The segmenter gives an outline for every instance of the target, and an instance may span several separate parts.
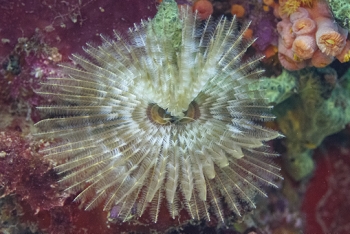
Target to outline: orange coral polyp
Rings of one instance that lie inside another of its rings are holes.
[[[316,38],[317,45],[321,51],[327,55],[335,56],[339,54],[343,49],[345,47],[347,35],[348,33],[347,31],[340,28],[338,28],[337,24],[334,22],[332,18],[320,17],[315,20],[317,25]]]
[[[347,39],[346,44],[341,52],[336,57],[341,63],[348,62],[350,61],[350,40],[348,40]]]
[[[329,40],[325,40],[326,43],[332,45],[336,44],[334,43],[336,42],[332,39],[327,39]]]
[[[197,11],[200,18],[203,20],[207,19],[213,12],[213,6],[211,2],[207,0],[199,0],[194,3],[192,8],[194,12]]]
[[[318,38],[316,33],[317,40],[317,44],[321,51],[326,54],[329,55],[335,56],[339,54],[341,52],[345,45],[345,38],[339,33],[335,31],[330,30],[324,33],[320,36]]]
[[[297,34],[295,35],[313,34],[316,30],[316,24],[312,19],[308,18],[301,18],[303,19],[299,19],[294,22],[292,27],[293,33]]]
[[[286,69],[292,71],[299,70],[307,66],[305,64],[304,62],[297,62],[293,60],[294,59],[288,57],[288,56],[284,54],[279,52],[278,55],[279,60],[282,66]]]
[[[240,18],[244,16],[245,12],[245,10],[243,6],[241,5],[235,4],[231,6],[231,13],[232,15],[236,15],[236,17]]]
[[[317,47],[315,39],[313,36],[305,35],[301,35],[296,38],[293,43],[292,48],[293,51],[298,58],[304,60],[311,58],[317,49]]]
[[[314,54],[311,59],[311,65],[315,67],[320,68],[328,66],[329,64],[333,62],[334,58],[333,56],[329,56],[323,53],[319,50],[317,50]]]
[[[302,68],[306,67],[307,63],[303,60],[299,60],[299,59],[295,57],[292,50],[285,47],[281,40],[283,39],[279,38],[278,49],[278,57],[279,61],[284,68],[291,71],[298,70],[302,69]],[[298,61],[295,60],[297,59]]]
[[[295,38],[295,36],[293,33],[292,27],[292,23],[288,20],[283,20],[277,23],[277,30],[281,37],[283,43],[286,48],[290,48],[291,47],[293,42]]]

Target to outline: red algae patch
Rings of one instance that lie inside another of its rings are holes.
[[[348,144],[343,142],[343,145],[339,146],[338,143],[328,141],[327,148],[322,151],[316,151],[315,156],[319,161],[313,177],[310,181],[304,197],[302,208],[306,216],[306,226],[305,233],[350,233],[350,226],[348,225],[350,217],[349,213],[350,205],[349,195],[350,189],[350,180],[349,176],[350,170],[350,149]]]

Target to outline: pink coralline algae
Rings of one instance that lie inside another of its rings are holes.
[[[0,183],[3,188],[3,192],[2,196],[10,195],[10,194],[18,196],[19,200],[23,201],[30,205],[33,213],[37,213],[42,210],[49,210],[54,207],[58,206],[62,206],[65,200],[68,195],[64,193],[59,192],[57,181],[58,177],[48,162],[45,163],[42,156],[38,152],[39,149],[43,147],[44,142],[35,142],[21,136],[21,131],[20,126],[16,125],[0,132]]]
[[[27,116],[27,120],[31,119],[34,121],[38,121],[39,117],[34,107],[38,105],[44,100],[33,91],[40,87],[40,82],[44,81],[49,76],[55,75],[55,69],[56,63],[61,61],[62,56],[56,47],[51,47],[47,44],[46,44],[42,33],[37,30],[35,34],[30,38],[19,38],[18,42],[8,56],[3,59],[1,63],[0,74],[0,85],[2,88],[0,91],[0,103],[9,104],[20,113],[25,113]]]
[[[345,62],[349,61],[350,43],[347,41],[348,31],[342,28],[336,24],[326,4],[318,2],[314,2],[312,7],[298,7],[296,11],[289,15],[281,13],[281,5],[276,5],[275,15],[283,19],[277,25],[277,30],[279,34],[278,48],[279,54],[279,60],[283,67],[289,70],[298,70],[308,66],[320,67],[324,67],[328,65],[336,58],[341,62]]]

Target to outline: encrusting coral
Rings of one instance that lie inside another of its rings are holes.
[[[280,178],[279,169],[270,158],[277,156],[264,142],[280,136],[278,132],[263,127],[255,122],[275,119],[270,112],[272,106],[266,104],[261,90],[250,90],[250,86],[263,71],[256,68],[262,57],[241,61],[245,51],[254,42],[244,40],[243,34],[249,25],[245,23],[238,32],[235,18],[231,21],[223,17],[216,20],[210,18],[202,23],[189,7],[179,9],[174,1],[167,0],[162,2],[154,19],[135,26],[126,38],[117,33],[114,40],[101,35],[103,45],[96,47],[87,44],[85,51],[90,58],[72,54],[72,59],[76,65],[64,64],[60,66],[65,77],[49,78],[38,92],[55,101],[58,105],[38,107],[41,111],[49,113],[49,117],[35,124],[40,130],[37,137],[53,137],[63,139],[61,143],[49,147],[42,152],[57,163],[56,169],[62,177],[60,183],[70,192],[79,194],[75,200],[82,202],[87,210],[104,201],[106,211],[118,205],[118,217],[125,220],[131,214],[137,217],[143,215],[148,206],[153,221],[157,222],[161,204],[166,201],[171,218],[178,216],[181,202],[193,219],[210,219],[209,209],[221,222],[225,219],[222,201],[224,197],[228,209],[237,217],[254,208],[253,198],[258,194],[265,196],[262,185],[276,186],[274,180]]]
[[[300,5],[287,14],[283,10],[287,3],[282,3],[275,6],[277,14],[282,20],[277,24],[277,28],[280,38],[278,45],[279,51],[279,59],[283,67],[289,70],[298,70],[307,66],[324,67],[328,65],[336,58],[341,62],[347,62],[349,57],[350,47],[347,39],[348,31],[335,23],[327,4],[323,2],[316,1],[307,5],[305,2],[305,8]],[[288,0],[287,2],[300,2],[298,1],[292,1]]]

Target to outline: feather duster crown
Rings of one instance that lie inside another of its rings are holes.
[[[269,112],[272,107],[267,105],[258,90],[250,90],[250,85],[263,71],[255,68],[261,58],[255,58],[244,63],[240,60],[253,41],[244,41],[243,34],[249,25],[243,25],[241,31],[237,30],[236,21],[223,18],[216,20],[209,19],[204,23],[199,21],[189,8],[181,8],[179,13],[176,2],[167,0],[162,3],[154,19],[135,26],[124,39],[117,32],[113,40],[101,35],[103,45],[96,47],[88,44],[84,49],[90,58],[75,55],[71,58],[76,65],[59,65],[66,76],[62,78],[49,78],[38,92],[56,101],[56,105],[39,107],[41,111],[49,113],[51,117],[36,124],[39,128],[39,136],[66,139],[60,144],[48,147],[44,151],[47,157],[57,162],[56,170],[62,175],[61,184],[70,192],[80,192],[76,199],[84,203],[86,209],[91,209],[103,201],[106,211],[117,205],[119,218],[126,218],[131,214],[141,217],[148,207],[153,221],[157,222],[160,207],[166,201],[171,218],[178,215],[181,203],[193,219],[210,218],[209,210],[224,222],[223,203],[237,216],[255,207],[253,200],[256,194],[266,195],[262,189],[262,184],[276,186],[273,181],[280,177],[279,168],[272,164],[270,157],[277,156],[263,142],[278,137],[279,133],[252,122],[274,119]]]

